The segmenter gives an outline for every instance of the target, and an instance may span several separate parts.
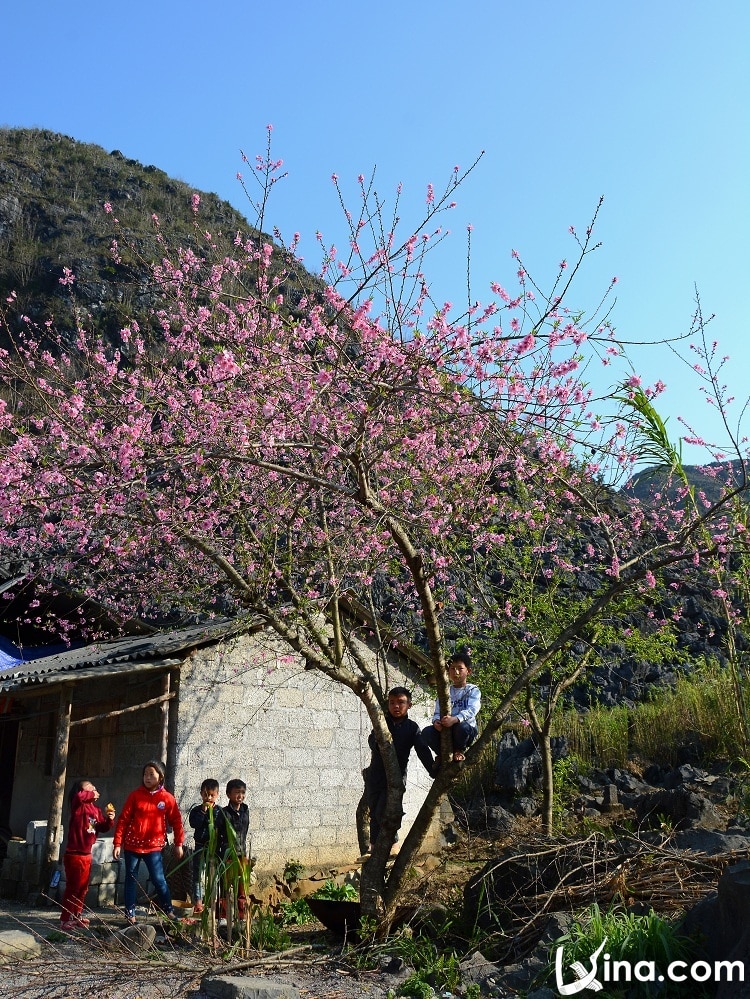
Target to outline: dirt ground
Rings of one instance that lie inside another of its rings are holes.
[[[202,947],[159,936],[152,950],[144,954],[131,954],[114,944],[114,934],[123,924],[121,917],[92,918],[91,930],[63,939],[58,931],[59,920],[55,910],[30,910],[10,903],[0,903],[0,929],[21,929],[33,933],[42,945],[42,956],[0,965],[0,994],[27,999],[131,999],[206,999],[199,986],[205,974],[218,974],[251,976],[295,985],[304,999],[384,999],[389,984],[375,981],[375,973],[360,976],[339,962],[322,925],[293,934],[293,947],[279,954],[258,955],[248,960],[228,955],[211,955]],[[157,919],[141,920],[159,926]]]
[[[229,954],[210,954],[204,946],[197,946],[182,937],[165,936],[156,917],[139,918],[139,922],[152,924],[160,931],[155,945],[147,954],[130,954],[116,943],[117,934],[125,925],[120,911],[90,913],[91,929],[66,938],[59,931],[59,911],[53,907],[31,909],[12,902],[0,901],[0,930],[17,929],[32,933],[42,946],[42,957],[0,964],[0,993],[24,999],[165,999],[206,999],[199,986],[204,975],[211,973],[252,976],[295,985],[304,999],[384,999],[389,989],[397,988],[399,982],[386,972],[358,969],[350,956],[344,954],[343,942],[332,935],[320,923],[287,927],[293,946],[277,954],[256,954],[247,958]],[[416,869],[410,901],[415,905],[438,902],[448,907],[459,906],[464,880],[485,861],[478,856],[473,861],[464,844],[458,855],[447,854],[436,868],[432,862]],[[183,933],[186,938],[190,931],[188,922]]]

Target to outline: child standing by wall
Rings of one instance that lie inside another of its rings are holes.
[[[223,807],[224,826],[220,849],[224,862],[224,885],[227,896],[231,887],[237,902],[238,913],[241,918],[246,912],[246,899],[248,887],[251,882],[251,864],[247,855],[247,839],[249,828],[249,809],[244,800],[246,793],[246,783],[240,779],[232,779],[226,784],[227,805]]]
[[[210,847],[211,833],[212,827],[214,831],[214,843],[215,849],[225,839],[224,820],[224,811],[217,805],[219,794],[219,782],[209,777],[201,783],[201,804],[194,805],[189,812],[188,823],[194,831],[195,841],[195,851],[192,858],[192,896],[195,913],[201,913],[204,908],[204,885],[206,864]]]
[[[128,923],[134,926],[138,870],[141,859],[145,862],[151,881],[156,889],[161,909],[168,917],[175,918],[170,891],[165,878],[161,850],[167,842],[167,824],[174,831],[174,854],[177,859],[182,859],[184,835],[182,820],[176,800],[164,787],[165,770],[160,761],[151,760],[144,765],[141,785],[128,796],[115,828],[113,857],[118,860],[124,847],[125,875],[124,902]]]
[[[246,793],[246,783],[240,779],[231,779],[226,786],[226,793],[229,803],[222,809],[227,823],[234,832],[233,842],[237,855],[243,857],[247,856],[247,837],[249,829],[249,808],[244,801]],[[230,836],[226,833],[222,843],[225,848],[230,845]]]
[[[92,859],[92,849],[98,833],[109,831],[113,825],[115,813],[114,806],[108,803],[105,813],[95,804],[100,795],[94,784],[86,780],[80,780],[71,787],[69,794],[69,806],[70,812],[67,841],[63,861],[66,879],[66,886],[62,901],[61,930],[67,932],[80,928],[88,928],[89,920],[81,916],[90,878]]]

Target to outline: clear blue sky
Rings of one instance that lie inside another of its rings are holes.
[[[584,229],[601,194],[606,197],[597,232],[604,243],[570,303],[589,308],[613,274],[619,277],[614,322],[622,338],[648,340],[680,333],[689,325],[696,284],[706,312],[718,314],[712,332],[732,359],[730,379],[739,398],[747,395],[750,371],[746,324],[750,247],[750,3],[746,0],[632,0],[617,4],[599,0],[462,0],[383,0],[378,4],[300,0],[284,3],[137,0],[113,8],[85,0],[66,5],[46,0],[9,0],[3,15],[3,55],[0,64],[0,126],[45,127],[155,165],[201,190],[213,191],[250,214],[237,180],[240,148],[252,156],[264,148],[266,123],[274,123],[274,149],[290,172],[268,214],[288,238],[298,229],[308,265],[318,264],[313,233],[319,228],[331,242],[343,238],[338,205],[329,177],[335,171],[354,192],[356,176],[377,166],[378,189],[386,195],[401,180],[416,214],[421,209],[428,180],[439,189],[456,163],[466,167],[482,148],[487,155],[460,195],[452,220],[456,241],[431,274],[435,298],[460,302],[465,294],[464,228],[473,223],[474,296],[487,300],[490,279],[512,286],[511,248],[517,248],[532,272],[544,281],[563,257],[572,257],[568,226]],[[660,407],[677,435],[676,415],[687,414],[710,436],[719,432],[707,408],[671,356],[662,351],[637,365],[651,381],[660,377],[669,387]],[[701,454],[686,450],[687,461],[700,461]]]

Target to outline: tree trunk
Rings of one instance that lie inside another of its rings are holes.
[[[542,829],[543,835],[548,836],[552,835],[553,825],[554,781],[551,744],[549,732],[549,725],[544,724],[540,737],[539,751],[541,756],[543,793],[542,804]]]
[[[361,854],[366,854],[370,848],[369,819],[369,810],[366,793],[364,790],[356,809],[356,823],[359,849]]]
[[[167,765],[168,738],[169,730],[169,716],[170,706],[168,698],[170,691],[170,675],[168,671],[162,678],[161,691],[161,695],[164,699],[160,705],[161,725],[160,752],[159,759],[166,768]]]

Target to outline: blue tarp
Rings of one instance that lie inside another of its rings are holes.
[[[78,642],[68,646],[64,643],[20,649],[13,644],[10,640],[0,635],[0,670],[13,668],[23,663],[64,652],[73,647],[80,647],[83,643]]]
[[[23,660],[23,654],[8,640],[0,636],[0,670],[8,669],[18,666]]]

